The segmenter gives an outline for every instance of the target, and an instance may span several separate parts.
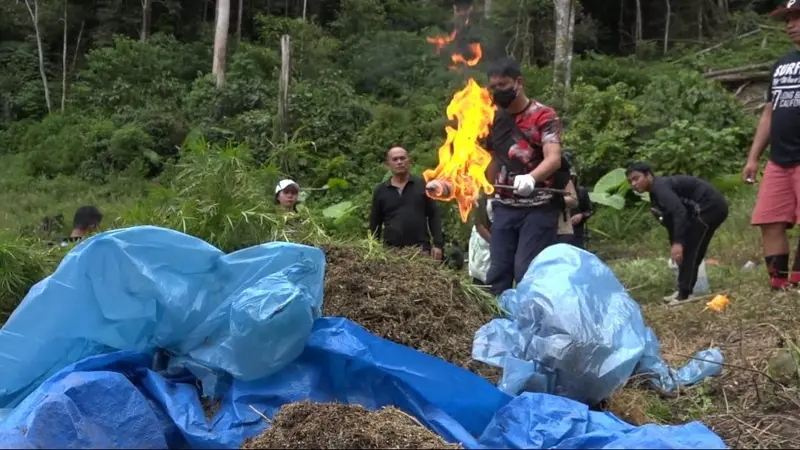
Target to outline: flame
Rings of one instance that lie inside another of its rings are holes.
[[[453,30],[449,35],[432,37],[427,37],[426,40],[429,43],[435,45],[437,54],[440,54],[442,49],[450,43],[454,41],[457,36],[457,30]]]
[[[473,58],[467,59],[459,53],[455,53],[451,55],[451,59],[454,65],[452,68],[459,64],[464,64],[468,66],[473,67],[478,64],[478,63],[482,57],[482,49],[479,43],[473,43],[469,45],[470,50],[473,55]]]
[[[454,95],[446,110],[448,119],[457,121],[456,127],[446,126],[446,142],[438,149],[438,164],[435,168],[424,171],[423,176],[426,183],[435,180],[441,180],[450,185],[449,192],[427,192],[431,198],[441,201],[456,200],[462,222],[466,223],[470,212],[479,197],[481,188],[488,194],[494,193],[494,187],[487,179],[485,173],[492,160],[491,154],[480,145],[479,141],[487,136],[495,114],[495,110],[490,93],[470,77],[465,87]],[[452,69],[461,64],[471,67],[476,66],[482,57],[482,49],[479,43],[471,43],[469,47],[473,58],[466,58],[457,52],[451,55]],[[448,35],[436,37],[428,37],[427,41],[436,46],[437,55],[447,45],[455,40],[458,34],[455,30]],[[465,25],[469,23],[470,8],[465,11],[454,10],[455,17],[466,16]]]
[[[444,197],[430,196],[435,199],[442,201],[456,200],[462,221],[466,223],[474,203],[478,200],[481,187],[488,194],[494,193],[494,187],[486,178],[485,173],[492,160],[490,153],[479,145],[479,140],[487,136],[495,113],[490,94],[486,88],[482,88],[474,79],[470,78],[465,88],[455,94],[447,108],[447,115],[450,120],[457,120],[457,128],[446,126],[446,141],[438,150],[439,163],[436,168],[424,171],[423,176],[426,183],[435,179],[448,181],[452,186],[450,194]]]

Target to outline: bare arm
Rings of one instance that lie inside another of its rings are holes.
[[[762,155],[769,142],[772,117],[773,106],[772,102],[767,102],[764,106],[758,125],[757,129],[748,157],[748,161],[757,163]]]
[[[538,117],[536,125],[539,128],[542,135],[543,155],[543,160],[530,174],[536,181],[544,181],[553,175],[561,166],[561,122],[555,111],[548,108]]]
[[[483,225],[476,225],[476,230],[481,237],[487,242],[490,242],[491,236],[489,229],[487,228]]]

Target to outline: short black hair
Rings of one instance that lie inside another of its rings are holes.
[[[84,206],[81,206],[75,213],[73,221],[73,229],[86,229],[92,226],[99,226],[102,221],[103,217],[102,213],[100,212],[98,208],[92,205],[88,205]]]
[[[488,77],[499,76],[499,77],[520,78],[522,74],[520,66],[516,61],[510,58],[502,58],[492,64],[487,72]]]
[[[409,158],[410,156],[410,151],[404,147],[400,145],[393,145],[389,147],[388,147],[385,152],[384,154],[384,158],[387,162],[389,160],[388,156],[390,151],[395,148],[400,148],[404,150]]]
[[[628,166],[626,172],[626,176],[629,176],[633,172],[639,172],[646,175],[649,174],[653,174],[651,167],[647,163],[643,162],[634,162]]]

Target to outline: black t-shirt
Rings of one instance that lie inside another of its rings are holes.
[[[800,164],[800,51],[795,51],[780,59],[773,67],[769,89],[767,93],[767,101],[772,102],[773,108],[771,130],[770,134],[771,142],[770,160],[781,166],[790,166]]]

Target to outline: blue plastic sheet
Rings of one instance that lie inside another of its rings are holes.
[[[690,385],[721,372],[722,353],[715,347],[697,353],[696,358],[679,370],[670,369],[660,356],[659,342],[652,330],[646,326],[638,305],[628,294],[609,268],[596,255],[566,244],[559,244],[547,248],[533,260],[517,289],[509,289],[500,297],[500,305],[508,317],[492,320],[476,333],[473,344],[473,359],[504,369],[499,388],[510,395],[526,392],[550,393],[593,405],[608,397],[635,373],[652,373],[652,383],[663,390],[672,391],[679,385]]]
[[[726,448],[720,438],[703,425],[695,422],[683,426],[665,427],[655,426],[633,427],[606,413],[589,411],[585,405],[562,397],[528,393],[512,399],[480,377],[444,361],[372,335],[344,318],[318,318],[303,353],[293,362],[268,377],[249,381],[234,380],[223,399],[221,409],[211,421],[206,421],[192,376],[166,378],[151,369],[152,355],[123,351],[89,358],[59,372],[28,397],[0,426],[0,448],[238,448],[246,438],[256,435],[268,425],[251,407],[272,418],[282,404],[306,399],[360,404],[371,409],[393,404],[418,418],[422,423],[450,442],[462,442],[466,448],[631,448],[654,449],[702,448],[707,449]]]
[[[171,355],[169,372],[179,372],[188,367],[201,381],[206,394],[213,395],[226,392],[232,379],[255,380],[275,372],[290,363],[302,352],[315,318],[320,315],[325,264],[324,253],[318,248],[288,243],[269,243],[226,254],[204,241],[173,230],[144,226],[111,231],[97,235],[81,243],[69,252],[54,273],[34,286],[0,331],[0,408],[14,407],[47,378],[64,368],[87,357],[116,350],[130,350],[147,353],[160,349]],[[96,389],[105,381],[96,380]]]

